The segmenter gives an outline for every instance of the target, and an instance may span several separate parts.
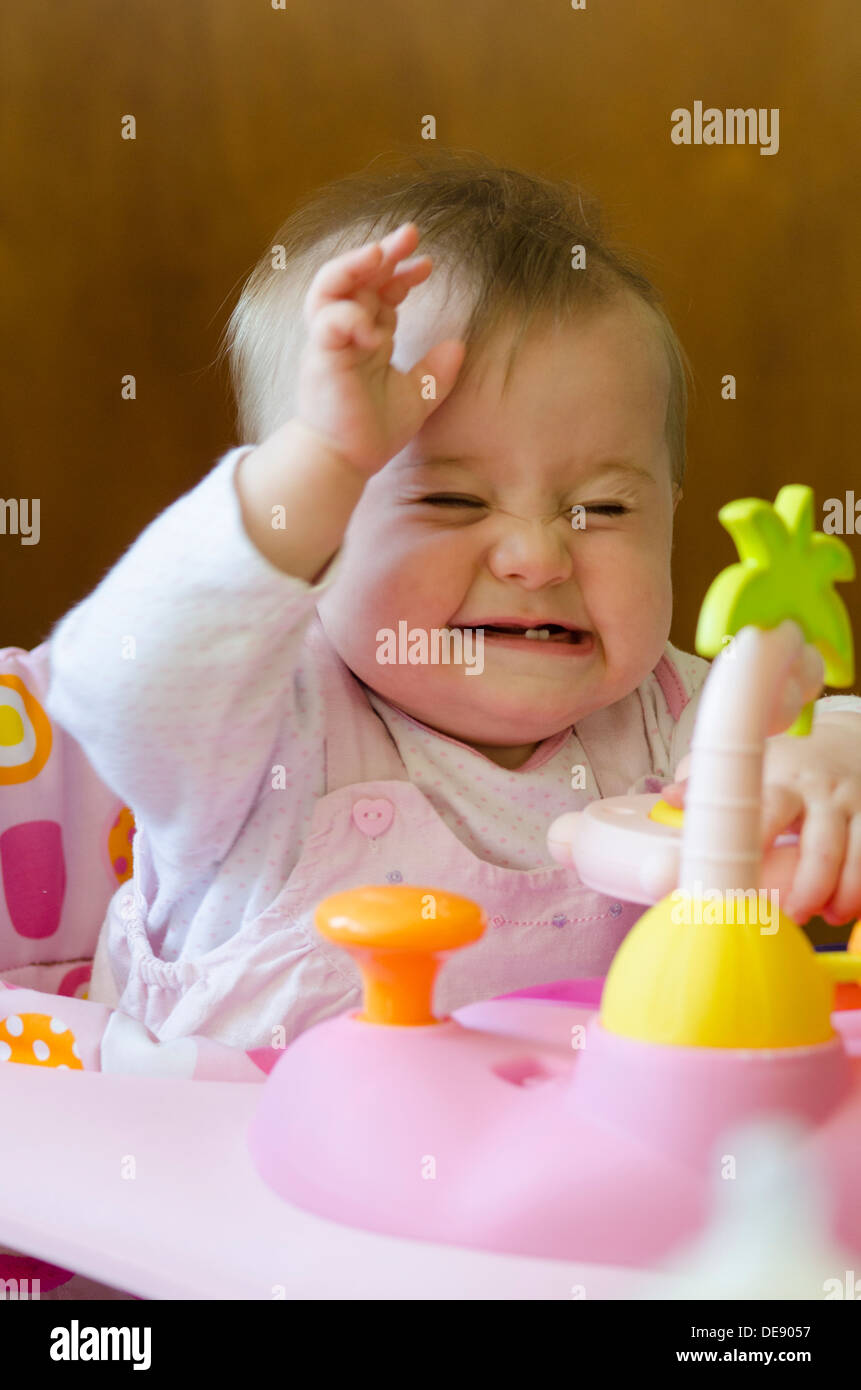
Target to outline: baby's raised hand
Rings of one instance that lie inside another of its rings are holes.
[[[816,717],[810,735],[798,737],[783,733],[767,740],[765,751],[762,814],[763,848],[767,850],[781,833],[799,831],[798,859],[788,897],[779,907],[800,924],[816,913],[835,925],[861,917],[861,713],[837,712]],[[689,756],[678,765],[676,783],[663,789],[662,796],[673,805],[683,805]]]
[[[371,476],[404,447],[453,388],[466,349],[460,340],[450,338],[437,344],[409,372],[401,373],[390,365],[397,318],[396,309],[413,287],[426,279],[433,268],[429,255],[403,261],[418,244],[419,232],[415,224],[407,222],[383,239],[340,255],[325,263],[314,277],[303,306],[308,338],[299,363],[296,416],[323,437],[331,448],[362,475]],[[434,378],[434,392],[422,391],[422,379],[429,375]]]

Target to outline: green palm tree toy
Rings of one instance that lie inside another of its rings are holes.
[[[717,515],[735,543],[740,560],[721,571],[710,586],[700,610],[695,643],[698,654],[714,658],[740,629],[749,625],[770,629],[789,618],[798,623],[807,642],[816,646],[825,661],[825,682],[832,687],[850,686],[855,679],[852,629],[846,607],[832,585],[854,579],[856,566],[846,542],[813,529],[813,489],[803,484],[782,486],[773,504],[758,498],[739,499],[726,504]],[[808,734],[812,725],[813,704],[808,702],[788,732],[797,735]]]

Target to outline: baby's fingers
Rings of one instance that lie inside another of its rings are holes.
[[[687,784],[685,781],[677,781],[663,787],[661,791],[661,798],[668,804],[679,809],[684,807],[686,798]]]
[[[771,784],[766,782],[763,787],[762,798],[761,831],[761,842],[764,849],[769,848],[777,836],[790,831],[794,824],[804,813],[805,804],[804,797],[795,788],[779,784]]]
[[[378,292],[381,299],[389,306],[395,306],[401,303],[411,288],[427,278],[432,268],[432,259],[428,256],[421,256],[405,262],[385,285],[381,286]]]
[[[383,253],[378,242],[346,253],[325,263],[314,276],[305,299],[303,309],[305,321],[309,326],[321,309],[334,302],[347,299],[368,280],[381,261]]]
[[[849,820],[844,864],[836,892],[821,914],[834,925],[861,918],[861,814],[855,814]]]
[[[799,841],[799,860],[787,902],[780,905],[794,921],[802,923],[828,903],[837,888],[843,868],[847,845],[847,819],[845,813],[829,799],[808,801]]]
[[[310,324],[317,313],[328,304],[350,298],[359,288],[374,287],[389,281],[393,268],[417,245],[418,231],[414,223],[406,223],[381,241],[348,251],[325,263],[314,276],[304,302],[303,310],[306,323]]]
[[[664,786],[661,792],[661,796],[668,804],[677,808],[683,808],[686,800],[687,785],[692,761],[692,757],[689,753],[680,762],[675,771],[673,782]]]
[[[309,342],[324,351],[337,351],[352,345],[371,352],[379,345],[380,335],[371,317],[362,305],[350,300],[343,300],[328,305],[320,310],[309,327]]]

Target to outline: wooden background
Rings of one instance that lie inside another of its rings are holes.
[[[436,0],[405,6],[402,0],[287,0],[283,11],[262,0],[81,0],[72,7],[7,2],[2,25],[5,89],[1,137],[6,215],[0,251],[4,287],[2,391],[5,406],[0,496],[41,498],[41,541],[34,547],[0,535],[0,644],[35,646],[67,608],[87,593],[151,518],[199,479],[234,441],[227,381],[212,365],[221,329],[241,282],[300,192],[363,165],[383,150],[419,148],[421,116],[435,114],[439,143],[484,151],[499,160],[583,182],[603,200],[611,230],[639,251],[662,290],[696,372],[686,496],[679,513],[675,560],[677,606],[672,640],[690,649],[698,605],[712,575],[735,554],[714,513],[725,499],[752,493],[771,497],[783,481],[811,481],[819,501],[861,488],[855,437],[861,261],[857,251],[861,14],[855,0],[729,0],[704,5],[682,0],[587,0],[586,11],[573,11],[568,0]],[[669,139],[671,110],[700,100],[707,105],[780,108],[780,150],[771,157],[752,147],[676,147]],[[721,401],[720,378],[727,371],[738,377],[738,400]],[[844,591],[861,633],[861,584]],[[137,376],[137,401],[119,397],[124,372]],[[120,139],[121,117],[136,115],[137,141]]]

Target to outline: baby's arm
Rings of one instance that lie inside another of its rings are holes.
[[[58,624],[51,635],[52,680],[47,701],[49,712],[80,742],[102,779],[128,803],[145,832],[156,866],[187,874],[223,859],[258,798],[285,722],[294,738],[304,739],[316,705],[314,688],[295,694],[304,627],[313,613],[320,588],[310,587],[336,550],[365,480],[399,450],[451,388],[463,355],[459,344],[440,344],[409,374],[399,374],[389,366],[397,302],[431,269],[427,262],[396,272],[395,265],[417,236],[409,224],[384,242],[338,258],[319,271],[305,304],[310,336],[300,365],[299,415],[256,449],[232,452],[198,485],[152,523],[94,591]],[[437,369],[437,400],[427,403],[418,388],[422,372]],[[286,507],[286,530],[272,526],[275,507]]]
[[[90,595],[62,619],[50,636],[51,682],[46,702],[48,712],[79,741],[99,775],[132,809],[161,877],[172,867],[181,877],[224,858],[258,796],[282,725],[292,711],[291,734],[299,741],[306,736],[302,713],[308,708],[293,693],[307,624],[314,611],[315,589],[274,569],[261,557],[244,532],[233,480],[240,451],[233,451],[199,484],[154,520]]]

